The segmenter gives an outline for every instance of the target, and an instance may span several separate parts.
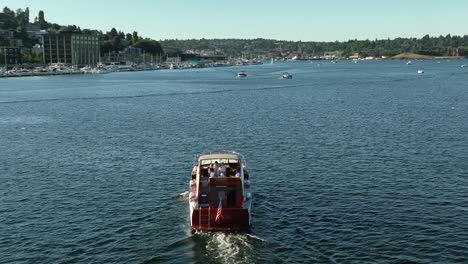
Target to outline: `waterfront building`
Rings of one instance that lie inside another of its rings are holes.
[[[26,28],[27,34],[30,39],[36,39],[41,40],[41,35],[45,33],[45,31],[41,31],[40,27],[38,24],[34,23],[29,23]]]
[[[62,63],[74,65],[96,65],[100,59],[100,41],[99,37],[95,35],[91,35],[71,33],[47,33],[42,35],[43,58],[44,64],[55,63]]]
[[[166,63],[169,64],[180,64],[182,60],[181,61],[181,57],[177,56],[178,57],[172,57],[166,56]]]
[[[20,48],[23,47],[23,41],[20,39],[18,39],[14,38],[14,31],[10,30],[4,30],[0,29],[0,36],[5,39],[6,39],[8,43],[7,42],[8,46]]]
[[[334,60],[338,58],[341,58],[343,54],[343,52],[341,51],[328,51],[324,53],[323,58],[327,60]]]
[[[0,46],[0,55],[1,53],[0,60],[0,64],[3,65],[17,65],[20,60],[20,49],[19,47],[9,46]]]

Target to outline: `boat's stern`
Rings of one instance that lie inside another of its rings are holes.
[[[250,226],[249,213],[248,209],[240,208],[211,208],[202,208],[194,209],[192,213],[191,219],[192,225],[192,230],[220,231],[248,230]]]

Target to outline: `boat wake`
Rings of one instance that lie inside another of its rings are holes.
[[[246,234],[248,237],[262,242],[266,242],[266,240],[257,236],[249,234]]]
[[[184,198],[188,198],[189,196],[189,191],[185,191],[185,192],[179,194],[178,196]]]
[[[158,250],[158,254],[144,261],[145,264],[162,263],[193,263],[194,259],[203,260],[202,262],[207,263],[257,263],[257,256],[256,252],[261,245],[265,240],[254,235],[243,233],[231,233],[199,231],[192,235],[188,231],[185,237],[177,240]],[[173,257],[178,256],[175,260]]]
[[[227,233],[200,233],[200,235],[206,238],[206,251],[209,257],[213,260],[217,262],[224,263],[255,263],[254,255],[254,244],[251,240],[249,236],[245,234]]]

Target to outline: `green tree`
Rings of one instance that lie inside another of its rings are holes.
[[[69,25],[67,26],[61,26],[59,30],[57,31],[60,33],[81,33],[81,32],[80,28],[75,25]]]
[[[47,28],[48,24],[45,19],[44,14],[45,13],[41,10],[40,9],[38,16],[38,21],[40,29],[43,30]]]
[[[117,37],[118,35],[118,33],[116,29],[114,28],[112,28],[110,32],[108,34],[110,37],[111,38]]]
[[[25,51],[21,52],[21,62],[24,63],[42,63],[42,56],[35,54],[30,51]]]
[[[10,41],[2,35],[0,35],[0,46],[8,46],[10,45]]]
[[[24,22],[25,24],[29,24],[30,18],[29,7],[27,7],[24,12]]]
[[[163,51],[161,46],[160,43],[154,40],[148,39],[142,39],[144,40],[140,40],[133,45],[133,46],[137,48],[141,48],[143,50],[147,53],[149,53],[153,55],[157,55],[162,53]]]
[[[138,32],[134,31],[132,35],[132,44],[135,45],[139,40]]]
[[[130,42],[132,41],[132,34],[128,33],[127,33],[125,37],[126,40]]]

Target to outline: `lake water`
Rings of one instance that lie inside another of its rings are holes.
[[[267,64],[258,66],[120,73],[100,75],[0,78],[0,263],[468,263],[468,69],[459,66],[467,61],[414,61],[411,66],[402,61],[364,61],[357,63],[299,62]],[[187,190],[193,160],[197,154],[219,150],[234,150],[243,154],[250,170],[254,195],[252,227],[250,233],[190,233],[187,200],[179,194]],[[280,75],[286,71],[294,75],[293,80],[279,80]],[[235,78],[236,71],[247,71],[248,78]],[[424,69],[425,73],[418,76],[417,69]]]

